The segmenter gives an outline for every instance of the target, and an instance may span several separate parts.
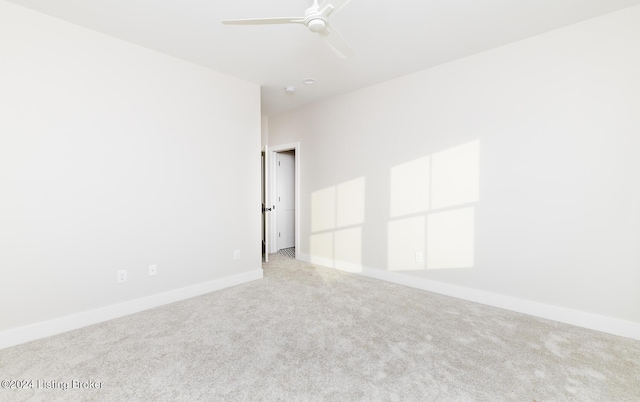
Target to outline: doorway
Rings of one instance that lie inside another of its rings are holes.
[[[271,211],[268,199],[268,166],[267,162],[268,158],[268,147],[265,146],[261,153],[261,208],[262,212],[261,221],[261,240],[263,261],[268,263],[269,247],[269,235],[267,230],[268,226],[268,211]]]
[[[263,185],[265,189],[265,198],[263,206],[265,217],[263,221],[264,234],[265,260],[268,258],[268,254],[279,253],[289,256],[297,257],[299,241],[299,230],[300,150],[299,143],[292,143],[266,148],[264,153],[265,161],[264,165],[266,171],[263,175]]]

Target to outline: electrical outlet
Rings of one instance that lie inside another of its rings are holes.
[[[157,272],[157,265],[155,264],[151,264],[153,265],[149,265],[148,270],[148,275],[151,276],[155,276]]]
[[[127,270],[121,270],[117,271],[117,283],[122,283],[127,281]]]
[[[234,254],[233,259],[236,260],[240,259],[240,250],[234,250]]]
[[[418,263],[423,263],[424,261],[424,254],[421,252],[416,252],[415,255],[415,262]]]

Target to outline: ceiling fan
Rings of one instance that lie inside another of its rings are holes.
[[[314,0],[313,5],[305,11],[304,17],[296,17],[241,19],[226,20],[222,21],[223,24],[232,25],[256,25],[279,24],[303,24],[311,31],[319,34],[332,49],[340,56],[344,58],[353,56],[353,52],[342,36],[329,24],[329,16],[336,12],[346,5],[351,0],[324,0],[322,4],[318,4],[318,0]]]

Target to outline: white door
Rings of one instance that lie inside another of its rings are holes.
[[[292,150],[285,152],[280,152],[276,154],[276,164],[277,174],[276,179],[277,183],[276,206],[278,236],[277,241],[278,250],[295,246],[295,154]]]

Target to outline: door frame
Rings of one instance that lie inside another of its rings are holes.
[[[269,224],[269,218],[268,209],[270,204],[269,193],[269,177],[268,173],[270,168],[269,165],[269,156],[268,147],[266,144],[261,151],[261,206],[262,210],[261,219],[261,230],[262,254],[263,262],[268,262],[269,251],[270,235],[268,232]]]
[[[294,151],[295,156],[294,167],[295,171],[294,194],[295,211],[294,216],[295,223],[294,226],[295,233],[294,237],[296,260],[299,252],[300,238],[300,218],[299,220],[300,202],[300,145],[299,141],[285,144],[268,147],[269,158],[268,159],[269,168],[271,172],[276,172],[276,153],[288,151]],[[269,242],[269,253],[273,253],[277,252],[277,225],[273,223],[277,221],[277,216],[278,210],[274,208],[274,196],[277,192],[276,174],[268,174],[268,188],[269,186],[268,196],[269,200],[268,207],[272,208],[273,218],[268,220],[270,224],[268,229],[270,237]]]

